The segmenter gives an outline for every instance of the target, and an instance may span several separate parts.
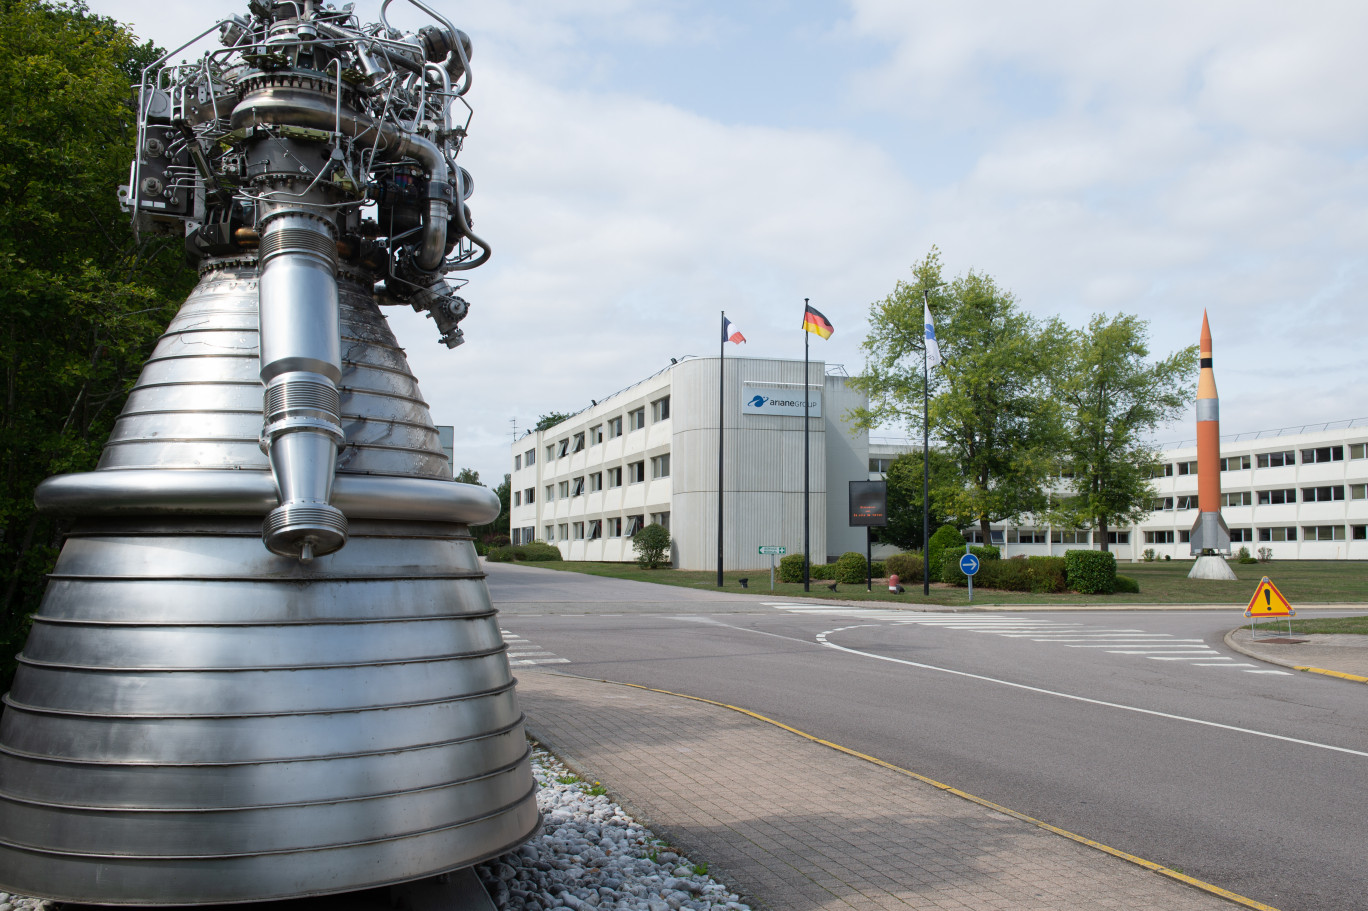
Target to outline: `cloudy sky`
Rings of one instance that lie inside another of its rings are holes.
[[[714,354],[722,309],[750,339],[739,355],[802,357],[801,302],[809,297],[838,330],[812,354],[858,373],[868,311],[936,244],[950,273],[987,271],[1031,313],[1082,325],[1092,313],[1135,312],[1151,322],[1152,351],[1160,355],[1197,341],[1203,307],[1210,312],[1224,432],[1235,433],[1368,416],[1364,250],[1368,250],[1368,70],[1362,63],[1368,4],[1156,0],[1130,5],[1075,0],[923,2],[919,0],[755,0],[742,4],[685,0],[506,0],[441,6],[474,40],[471,136],[460,161],[474,176],[476,229],[495,249],[492,261],[471,275],[465,346],[448,352],[422,317],[389,310],[437,422],[457,425],[457,462],[496,482],[509,467],[511,437],[548,411],[576,411],[684,356]],[[90,0],[91,6],[169,48],[246,2],[153,3],[142,0]],[[1165,430],[1162,441],[1193,436],[1186,422]],[[374,19],[379,2],[359,0],[362,19]]]

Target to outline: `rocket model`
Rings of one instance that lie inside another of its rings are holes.
[[[1191,554],[1196,556],[1220,553],[1229,554],[1231,550],[1229,531],[1220,513],[1220,497],[1219,402],[1212,363],[1212,339],[1205,310],[1200,339],[1200,373],[1196,404],[1199,515],[1190,533]]]

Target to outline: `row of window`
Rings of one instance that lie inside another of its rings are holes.
[[[1220,460],[1221,471],[1249,470],[1252,464],[1260,468],[1284,467],[1297,464],[1297,450],[1285,450],[1257,454],[1226,457]],[[1301,464],[1311,464],[1341,461],[1345,459],[1345,445],[1300,449]],[[1198,473],[1198,463],[1194,461],[1161,464],[1156,472],[1155,477],[1171,477],[1175,475],[1194,475]],[[1368,443],[1356,443],[1348,445],[1349,459],[1368,459]]]
[[[514,460],[514,471],[519,470],[525,466],[531,466],[535,464],[536,458],[536,454],[534,449],[530,449],[520,455],[515,455]]]
[[[617,416],[560,440],[545,447],[547,461],[558,459],[584,450],[589,446],[601,444],[605,438],[612,439],[623,435],[623,416]],[[650,403],[652,423],[670,418],[670,397],[667,395]],[[646,407],[626,411],[628,433],[646,427]],[[535,464],[535,453],[530,450],[521,457],[515,456],[515,470],[524,465]]]
[[[1241,491],[1222,493],[1221,507],[1252,506],[1256,501],[1260,505],[1292,504],[1298,502],[1296,487],[1255,491]],[[1342,501],[1346,499],[1346,485],[1328,485],[1324,486],[1301,488],[1301,503]],[[1197,495],[1181,495],[1155,498],[1150,502],[1152,511],[1186,510],[1199,508]],[[1348,484],[1348,500],[1368,500],[1368,484]]]
[[[623,515],[556,524],[543,525],[543,540],[548,543],[561,541],[598,540],[606,538],[632,537],[646,525],[646,514]],[[649,514],[650,524],[658,524],[669,530],[670,513],[666,511]],[[530,533],[532,528],[524,530]]]
[[[1321,526],[1301,526],[1302,541],[1346,541],[1346,534],[1354,540],[1368,540],[1368,525],[1321,525]],[[1297,526],[1286,527],[1230,528],[1230,536],[1233,543],[1254,542],[1288,542],[1297,540]],[[1145,543],[1150,544],[1175,544],[1175,531],[1145,531]],[[1177,534],[1177,543],[1190,543],[1190,531],[1180,530]]]
[[[1058,530],[1047,532],[1043,529],[1021,528],[1010,528],[1005,531],[994,529],[990,530],[990,543],[994,545],[1003,545],[1004,543],[1041,544],[1049,543],[1087,545],[1093,541],[1093,533],[1087,530]],[[1129,531],[1112,531],[1107,533],[1108,544],[1129,544]],[[983,544],[983,534],[976,529],[965,533],[965,540],[970,543]],[[1100,543],[1102,533],[1097,533],[1096,540]]]
[[[610,489],[624,486],[624,467],[627,484],[640,483],[646,480],[646,460],[633,462],[546,485],[544,489],[546,501],[571,498],[603,490],[605,486]],[[668,478],[671,473],[671,454],[663,454],[649,459],[652,479]],[[533,503],[532,490],[528,488],[523,502]]]

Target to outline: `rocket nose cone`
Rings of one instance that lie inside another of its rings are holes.
[[[1200,349],[1203,354],[1209,354],[1212,349],[1212,341],[1207,314],[1204,309],[1202,327],[1200,337]]]

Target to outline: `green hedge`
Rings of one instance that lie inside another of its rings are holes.
[[[1130,593],[1137,594],[1141,591],[1137,579],[1118,574],[1115,578],[1115,593]]]
[[[1068,550],[1065,555],[1067,584],[1069,589],[1084,594],[1112,594],[1116,589],[1116,565],[1114,555],[1109,552],[1089,550]]]
[[[783,555],[779,560],[778,577],[779,581],[791,583],[803,581],[804,554],[798,553]]]
[[[974,577],[976,587],[1013,591],[1040,593],[1057,593],[1066,591],[1065,557],[1037,556],[1029,557],[1019,556],[1008,560],[981,559],[979,571]],[[968,579],[959,568],[957,563],[947,563],[943,571],[941,581],[967,588]]]
[[[963,535],[953,526],[943,525],[932,536],[928,544],[926,565],[928,574],[934,579],[940,577],[943,564],[943,556],[949,550],[960,550],[964,544]]]
[[[486,555],[487,560],[494,562],[517,562],[521,561],[534,562],[557,561],[562,559],[561,553],[557,547],[543,542],[534,542],[530,544],[490,547]]]
[[[900,583],[923,582],[924,561],[921,554],[915,553],[900,553],[889,557],[884,562],[885,573],[879,575],[898,575]]]

